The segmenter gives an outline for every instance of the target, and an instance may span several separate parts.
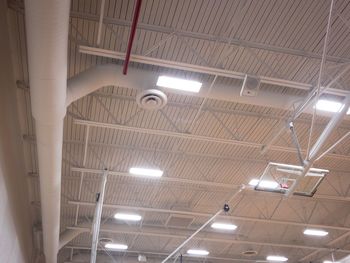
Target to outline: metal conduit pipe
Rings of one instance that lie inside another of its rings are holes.
[[[29,79],[31,90],[31,100],[32,112],[35,122],[40,181],[41,210],[42,216],[43,237],[44,251],[46,262],[53,263],[57,262],[57,256],[59,245],[60,211],[61,177],[63,132],[63,121],[66,111],[67,62],[68,32],[70,4],[70,0],[25,0],[25,16],[29,71]]]
[[[131,26],[129,39],[127,49],[123,70],[123,74],[126,75],[127,73],[130,57],[133,44],[136,31],[136,29],[140,13],[141,8],[142,0],[136,0],[135,8],[134,13],[132,24]]]

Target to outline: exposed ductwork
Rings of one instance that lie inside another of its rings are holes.
[[[61,171],[62,159],[63,122],[67,107],[74,101],[104,86],[112,85],[144,90],[155,87],[159,74],[149,71],[132,68],[128,70],[128,76],[122,75],[122,67],[118,65],[100,65],[92,68],[70,79],[67,86],[67,66],[68,32],[70,4],[70,0],[25,0],[25,10],[27,37],[29,73],[31,92],[32,113],[35,120],[39,166],[44,250],[46,261],[52,263],[57,262],[57,251],[81,232],[67,232],[61,238],[61,242],[59,245]],[[294,102],[303,101],[303,97],[291,96],[260,90],[258,96],[254,97],[240,96],[241,86],[231,86],[218,83],[208,95],[207,93],[210,83],[204,83],[202,90],[194,96],[207,97],[214,99],[281,109],[289,109]],[[309,107],[305,112],[311,112]]]
[[[68,36],[70,0],[25,0],[25,9],[26,31],[27,41],[32,113],[35,120],[40,181],[41,209],[42,219],[44,251],[46,262],[53,263],[57,262],[57,255],[59,244],[60,212],[61,177],[62,153],[63,131],[63,122],[66,111],[67,60]]]
[[[67,106],[76,100],[104,86],[109,86],[111,85],[143,90],[155,87],[159,73],[134,68],[130,68],[127,76],[122,74],[122,66],[113,64],[109,64],[105,65],[99,65],[91,68],[75,76],[68,81],[67,100]],[[287,110],[291,108],[294,103],[301,103],[304,99],[304,97],[298,96],[293,96],[264,90],[260,90],[258,95],[256,97],[240,96],[241,86],[236,84],[236,86],[219,83],[216,84],[209,94],[207,94],[211,83],[204,83],[199,93],[191,93],[191,95],[202,97],[208,96],[209,98],[214,99],[239,103],[261,106]],[[312,113],[312,107],[309,106],[304,109],[304,112],[308,113]],[[328,112],[318,112],[318,115],[331,116]],[[165,90],[168,92],[178,93],[174,90]]]

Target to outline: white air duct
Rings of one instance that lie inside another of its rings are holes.
[[[160,74],[155,72],[133,68],[129,68],[128,75],[122,75],[122,66],[113,64],[108,64],[106,65],[99,65],[91,68],[75,76],[68,81],[67,98],[67,106],[72,102],[102,87],[111,85],[143,90],[155,87]],[[204,83],[199,93],[189,93],[166,89],[163,91],[202,97],[207,96],[212,99],[220,100],[253,105],[282,109],[291,109],[292,103],[299,103],[303,101],[305,97],[293,96],[279,93],[260,90],[256,97],[240,96],[241,86],[232,86],[219,83],[215,84],[209,95],[206,94],[211,83]],[[326,116],[332,116],[328,113],[319,111],[318,114]],[[305,109],[305,112],[312,113],[312,108],[310,107]]]
[[[69,16],[70,4],[70,0],[25,0],[25,13],[29,71],[32,112],[35,121],[40,181],[41,207],[42,218],[44,251],[46,262],[51,263],[57,262],[57,256],[59,244],[60,212],[61,175],[62,155],[63,129],[63,121],[66,111],[67,57]]]

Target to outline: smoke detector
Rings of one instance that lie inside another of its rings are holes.
[[[159,90],[155,89],[149,89],[141,92],[137,94],[136,99],[137,104],[143,109],[148,110],[158,110],[164,107],[167,103],[167,98],[166,94]]]

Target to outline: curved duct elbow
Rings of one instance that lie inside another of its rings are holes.
[[[63,247],[79,235],[84,232],[85,232],[85,230],[79,229],[68,229],[60,235],[59,244],[59,249],[63,248]]]

